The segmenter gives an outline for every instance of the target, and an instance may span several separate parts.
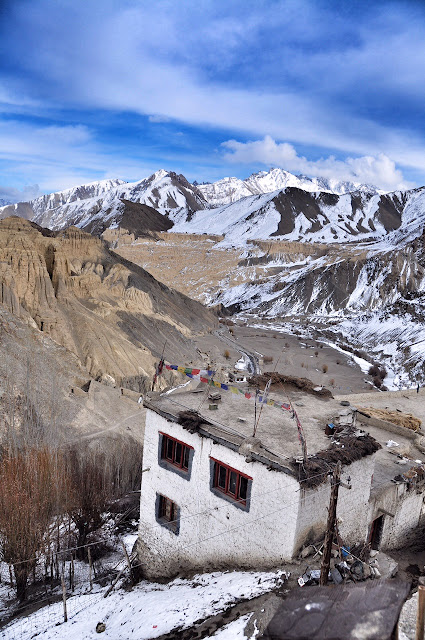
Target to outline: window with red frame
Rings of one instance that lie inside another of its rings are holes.
[[[173,465],[185,471],[188,471],[189,465],[189,458],[192,447],[189,446],[165,434],[162,434],[162,441],[161,458]]]
[[[248,482],[251,478],[224,464],[218,461],[214,461],[214,478],[213,487],[217,489],[221,492],[230,497],[242,505],[246,505],[248,490]]]

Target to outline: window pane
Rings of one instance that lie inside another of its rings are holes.
[[[243,500],[246,500],[247,496],[247,494],[248,480],[245,478],[241,476],[240,479],[239,493],[239,497]]]
[[[183,450],[183,468],[188,469],[189,461],[189,449],[188,447],[184,447]]]
[[[165,516],[165,504],[166,504],[165,500],[163,496],[160,496],[159,501],[159,517],[161,518]]]
[[[226,487],[226,468],[219,465],[217,483],[220,488],[225,489]]]
[[[181,444],[177,442],[175,448],[175,462],[180,465],[182,460],[182,446]]]
[[[237,473],[231,470],[230,475],[228,491],[232,494],[236,496]]]
[[[167,458],[172,460],[173,458],[173,447],[174,443],[172,439],[167,438],[167,455],[166,453]]]
[[[166,503],[165,518],[169,521],[173,520],[172,519],[173,504],[171,500],[167,499],[166,498]]]

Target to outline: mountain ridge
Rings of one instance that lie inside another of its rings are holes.
[[[126,212],[124,201],[145,205],[168,217],[172,223],[190,223],[198,212],[217,208],[217,202],[227,204],[255,195],[262,195],[291,187],[305,190],[314,193],[320,186],[324,193],[346,193],[347,189],[355,187],[365,194],[379,193],[374,187],[331,181],[320,178],[313,179],[296,176],[278,168],[253,174],[244,181],[234,178],[227,178],[209,185],[197,185],[189,183],[183,175],[161,169],[150,176],[139,181],[130,183],[119,179],[109,179],[90,183],[39,197],[33,200],[0,207],[0,218],[16,215],[33,221],[41,226],[57,230],[73,225],[100,235],[105,228],[120,226]]]
[[[213,183],[198,185],[198,189],[202,192],[206,199],[213,208],[236,202],[245,197],[269,193],[289,187],[294,187],[311,192],[327,192],[341,195],[345,193],[356,191],[368,193],[384,193],[371,185],[323,178],[319,177],[311,178],[301,175],[295,175],[281,168],[272,168],[268,172],[262,171],[252,174],[247,178],[243,180],[233,177],[227,177]]]

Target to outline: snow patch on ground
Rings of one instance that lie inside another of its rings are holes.
[[[36,635],[39,640],[78,640],[97,637],[95,630],[97,622],[104,622],[107,628],[101,637],[105,640],[148,640],[170,632],[174,629],[191,627],[196,621],[218,614],[242,599],[247,600],[271,591],[286,577],[285,571],[267,572],[231,572],[196,575],[190,580],[177,579],[167,584],[160,584],[143,581],[128,592],[118,589],[105,599],[103,588],[89,594],[78,594],[67,599],[68,623],[63,623],[63,602],[55,603],[10,624],[1,631],[3,640],[29,640]],[[241,618],[219,632],[226,635],[215,635],[221,640],[241,638]],[[234,632],[240,635],[228,635]]]
[[[225,626],[210,637],[215,640],[252,640],[256,637],[257,633],[256,632],[254,636],[250,636],[248,639],[244,632],[245,627],[251,615],[252,614],[247,614],[232,622]]]
[[[250,360],[245,355],[241,355],[243,356],[235,363],[234,368],[237,370],[243,371],[247,371],[249,370]]]

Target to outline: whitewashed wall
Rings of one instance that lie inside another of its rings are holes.
[[[375,455],[370,455],[361,459],[342,469],[341,480],[346,484],[349,475],[351,479],[351,489],[340,486],[339,490],[337,514],[339,525],[339,531],[344,542],[350,546],[357,543],[367,541],[369,529],[369,503],[373,473],[375,464]]]
[[[370,517],[370,523],[379,516],[384,515],[384,521],[380,546],[382,550],[403,547],[408,541],[408,539],[417,528],[423,526],[425,520],[423,487],[418,493],[413,486],[408,490],[406,484],[392,484],[377,495],[371,504]]]
[[[371,455],[354,462],[350,465],[342,468],[341,481],[347,485],[350,476],[351,489],[341,486],[339,488],[337,508],[337,514],[339,530],[344,543],[350,545],[365,541],[368,535],[369,525],[368,517],[369,513],[369,500],[374,464],[374,456]],[[315,489],[307,489],[302,491],[302,498],[299,505],[298,520],[294,553],[298,551],[305,543],[319,540],[325,534],[330,497],[330,483],[329,480]]]
[[[176,423],[168,421],[153,411],[147,410],[143,467],[151,469],[143,474],[141,493],[141,510],[138,547],[140,560],[148,577],[170,576],[193,569],[202,570],[235,567],[253,568],[274,566],[291,558],[295,540],[298,505],[300,499],[299,484],[293,477],[281,472],[269,471],[265,465],[257,462],[247,463],[244,457],[222,445],[213,443],[211,439],[192,434]],[[243,511],[210,491],[210,456],[253,478],[249,513]],[[158,448],[159,430],[195,448],[190,481],[158,465]],[[155,501],[157,492],[173,500],[180,508],[180,528],[178,536],[156,522],[155,515]]]

